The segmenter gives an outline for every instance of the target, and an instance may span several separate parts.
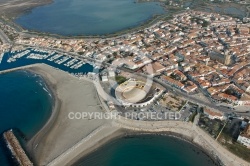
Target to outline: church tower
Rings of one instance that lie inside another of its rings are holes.
[[[224,56],[225,56],[225,60],[224,64],[226,65],[230,65],[232,62],[232,54],[229,54],[227,51]]]

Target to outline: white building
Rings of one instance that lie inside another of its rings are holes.
[[[221,113],[209,110],[210,109],[204,109],[204,114],[209,115],[207,116],[211,119],[218,119],[223,120],[225,118]]]
[[[109,77],[115,77],[115,72],[112,70],[110,70],[109,73]]]
[[[107,82],[108,81],[108,77],[106,76],[102,76],[102,80],[103,82]]]
[[[240,134],[237,140],[237,141],[241,143],[249,148],[250,148],[250,124],[248,124],[244,131]]]

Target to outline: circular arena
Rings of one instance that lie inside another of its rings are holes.
[[[144,100],[147,96],[147,95],[151,88],[151,85],[147,85],[146,82],[137,80],[133,80],[131,79],[119,85],[116,89],[115,93],[116,97],[120,102],[124,104],[127,103],[136,104],[134,103],[139,103]]]

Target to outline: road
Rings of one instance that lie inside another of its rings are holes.
[[[178,95],[182,96],[188,100],[196,104],[199,104],[201,106],[206,106],[212,108],[216,110],[218,110],[224,113],[229,113],[236,112],[234,113],[238,114],[237,112],[237,108],[234,110],[232,110],[226,107],[222,107],[218,105],[216,105],[216,103],[205,101],[190,95],[175,88],[174,88],[171,86],[165,83],[160,80],[155,78],[154,81],[160,84],[164,87],[168,89],[174,89],[174,93]],[[250,113],[238,113],[241,115],[250,116]]]
[[[189,101],[196,104],[199,104],[200,106],[209,107],[213,109],[218,110],[224,113],[228,113],[235,112],[237,113],[237,110],[233,110],[226,108],[228,107],[223,107],[216,105],[216,103],[211,102],[207,100],[208,101],[203,100],[199,98],[188,94],[176,88],[175,88],[168,84],[157,78],[154,78],[148,77],[148,75],[141,73],[136,73],[135,71],[122,67],[112,66],[114,65],[98,60],[94,59],[94,58],[79,56],[80,55],[75,53],[69,52],[65,52],[64,50],[51,48],[44,47],[32,46],[24,44],[19,44],[17,45],[22,45],[26,47],[30,47],[48,50],[54,51],[71,56],[77,59],[82,60],[86,60],[86,59],[94,62],[98,64],[102,64],[103,65],[112,67],[120,70],[123,71],[131,73],[133,75],[146,78],[146,79],[150,79],[156,83],[160,84],[160,85],[169,90],[173,93],[177,95],[181,96],[185,98]],[[239,113],[239,115],[250,116],[250,112],[246,113]]]
[[[4,44],[8,44],[12,42],[10,40],[5,33],[0,29],[0,38],[3,43]]]
[[[228,113],[235,112],[237,113],[237,110],[233,110],[226,108],[228,107],[223,107],[216,105],[217,104],[209,101],[206,101],[188,94],[176,88],[175,88],[168,84],[157,78],[153,78],[153,81],[161,85],[165,88],[169,90],[173,93],[177,95],[181,96],[185,98],[191,102],[196,103],[194,104],[199,104],[200,106],[204,106],[212,108],[216,110],[218,110],[224,113]],[[136,75],[141,76],[145,78],[150,79],[147,75],[139,73],[136,73],[128,69],[124,68],[119,68],[119,69],[124,71],[129,72]],[[249,116],[250,116],[250,113],[239,113],[240,115]]]

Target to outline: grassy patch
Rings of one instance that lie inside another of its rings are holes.
[[[250,149],[249,149],[245,146],[237,142],[232,141],[232,138],[228,135],[226,133],[222,133],[220,137],[219,142],[230,151],[239,157],[247,161],[248,162],[250,162]]]
[[[197,115],[197,111],[195,111],[192,113],[193,114],[189,116],[189,121],[194,122],[195,116]]]
[[[219,139],[218,140],[220,144],[221,144],[230,151],[234,154],[243,159],[247,161],[248,162],[250,162],[250,149],[249,149],[245,146],[241,144],[238,142],[237,141],[231,134],[228,130],[229,129],[227,129],[229,125],[228,124],[221,134]]]
[[[211,119],[205,115],[203,114],[201,114],[198,125],[208,133],[214,138],[216,138],[220,132],[224,124],[224,122],[220,120],[216,119]]]
[[[122,76],[116,76],[115,79],[118,84],[121,84],[123,83],[128,79]]]
[[[250,162],[250,156],[249,158],[250,154],[250,149],[249,149],[237,142],[236,142],[232,144],[226,144],[226,146],[231,152],[235,154],[241,158],[242,158],[247,161]]]

